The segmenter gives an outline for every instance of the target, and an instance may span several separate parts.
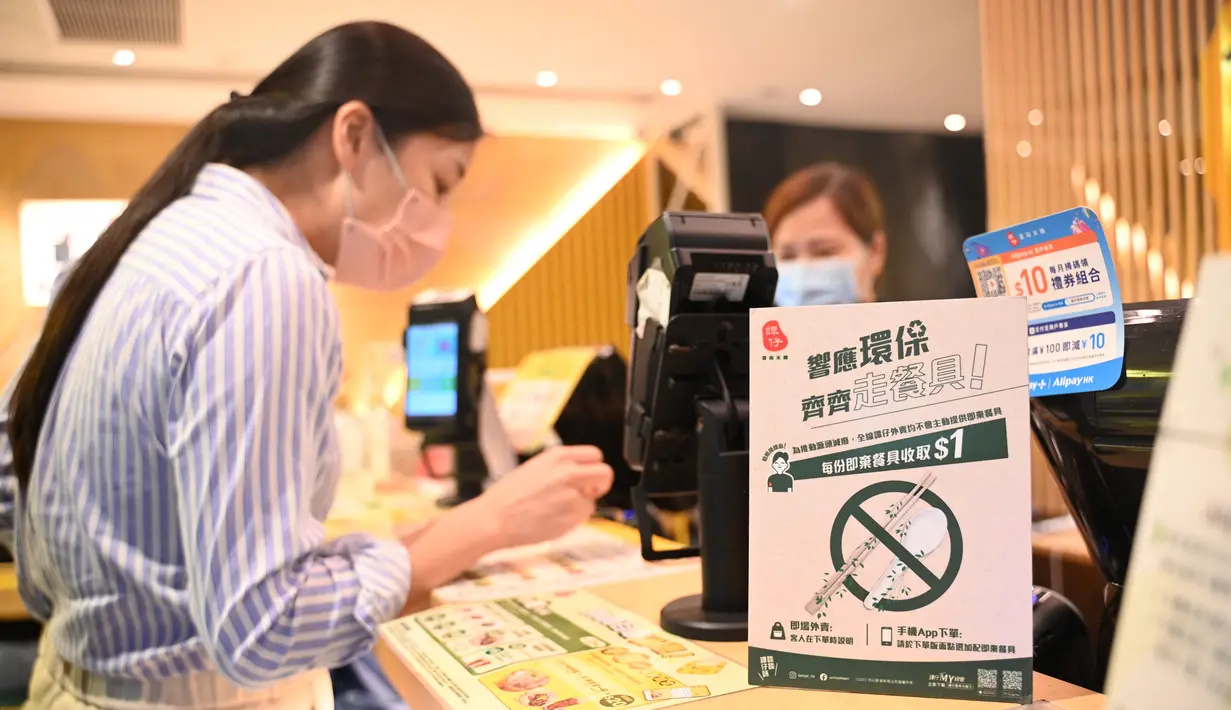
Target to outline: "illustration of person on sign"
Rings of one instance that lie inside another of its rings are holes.
[[[773,454],[771,465],[773,472],[768,478],[768,492],[792,492],[794,479],[787,471],[789,467],[789,455],[784,451],[778,451]]]

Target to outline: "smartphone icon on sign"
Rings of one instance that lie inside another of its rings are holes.
[[[892,646],[892,627],[882,627],[881,632],[881,646]]]

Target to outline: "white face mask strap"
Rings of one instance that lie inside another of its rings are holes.
[[[379,124],[375,124],[376,136],[381,149],[388,161],[396,179],[405,192],[409,190],[407,182],[399,164]]]

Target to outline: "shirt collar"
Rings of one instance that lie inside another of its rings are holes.
[[[236,168],[220,163],[209,163],[199,172],[190,192],[192,196],[221,201],[249,210],[267,227],[301,249],[327,279],[332,273],[331,269],[312,248],[293,220],[283,204],[260,182],[248,174]]]

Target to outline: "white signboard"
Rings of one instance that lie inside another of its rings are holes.
[[[52,284],[62,268],[84,254],[116,217],[121,214],[127,203],[122,200],[25,200],[19,205],[19,226],[23,292],[26,305],[44,307],[49,303]]]
[[[1231,329],[1231,258],[1209,258],[1202,265],[1195,298],[1189,303],[1153,455],[1137,527],[1108,678],[1109,710],[1231,707]]]
[[[758,684],[855,692],[993,701],[1028,701],[1032,694],[1030,440],[1028,419],[1027,306],[1025,299],[1007,298],[763,309],[751,312],[749,669]]]

